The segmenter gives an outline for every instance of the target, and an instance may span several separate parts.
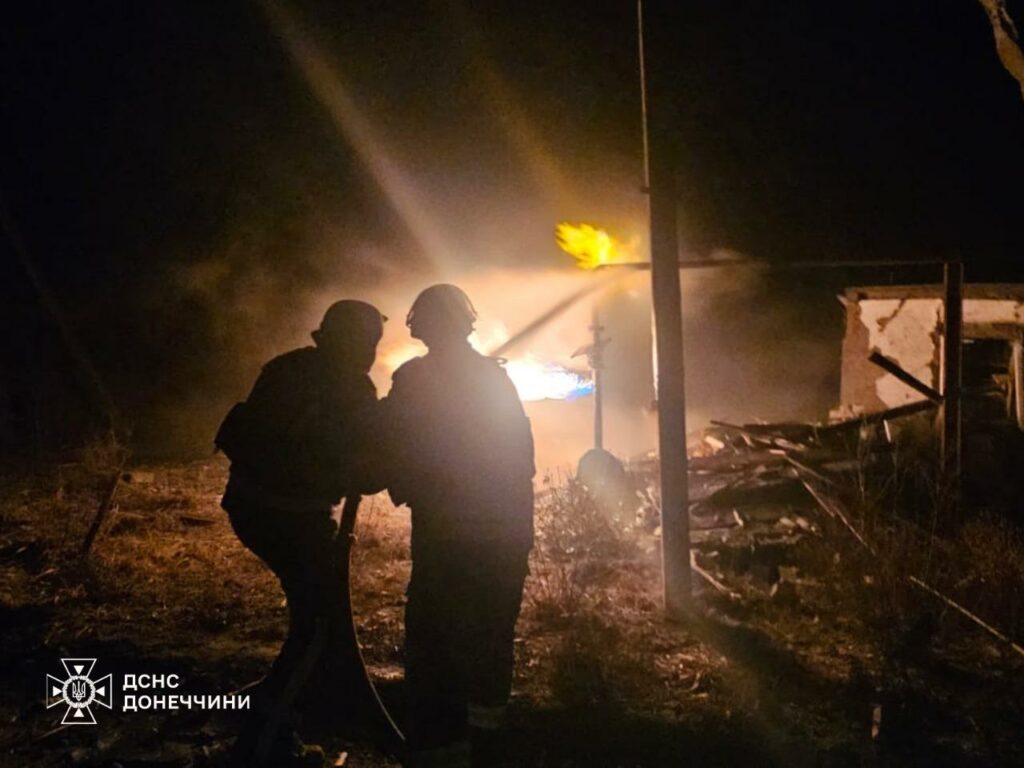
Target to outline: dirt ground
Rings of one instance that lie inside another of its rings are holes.
[[[903,627],[864,607],[882,600],[872,579],[822,536],[808,536],[796,551],[800,571],[784,589],[758,580],[756,570],[726,582],[737,594],[732,598],[698,580],[693,618],[672,624],[661,617],[656,529],[602,522],[550,484],[540,495],[539,540],[518,632],[516,681],[506,753],[509,766],[703,766],[1024,765],[1024,657],[940,608],[928,610]],[[44,709],[45,674],[59,675],[61,657],[96,657],[98,674],[177,673],[183,694],[225,694],[244,689],[263,675],[283,638],[286,612],[279,586],[260,562],[237,542],[218,502],[227,471],[223,461],[132,468],[88,559],[76,554],[109,477],[88,461],[5,478],[0,499],[0,766],[220,766],[239,722],[232,712],[123,712],[96,708],[96,727],[59,727],[62,708]],[[367,665],[401,720],[402,612],[408,570],[408,515],[378,496],[364,501],[353,564],[355,610]],[[348,742],[330,733],[310,734],[354,765],[378,766],[396,763],[367,744]]]

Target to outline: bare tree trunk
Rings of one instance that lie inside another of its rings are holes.
[[[978,0],[988,15],[993,31],[994,39],[997,53],[1002,64],[1007,71],[1019,83],[1024,98],[1024,54],[1021,49],[1017,29],[1006,7],[1006,0]]]

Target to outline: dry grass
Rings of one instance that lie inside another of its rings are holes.
[[[592,609],[602,590],[614,581],[617,567],[624,562],[638,559],[640,547],[635,531],[624,526],[615,518],[605,513],[581,484],[569,476],[558,484],[549,482],[539,497],[536,512],[536,542],[531,564],[531,577],[527,595],[535,619],[555,625],[565,625]]]
[[[557,484],[549,482],[540,497],[536,515],[536,544],[531,563],[531,577],[527,586],[525,619],[538,630],[557,633],[551,649],[548,683],[553,701],[570,708],[618,708],[641,695],[645,688],[658,684],[653,662],[632,644],[629,622],[622,619],[632,610],[647,611],[657,608],[654,596],[657,574],[636,529],[623,523],[623,516],[608,514],[573,477],[567,477]]]
[[[1024,640],[1024,535],[1017,525],[999,517],[982,516],[965,524],[959,536],[959,560],[970,564],[956,585],[959,591],[980,614],[992,617],[1014,637]]]
[[[851,680],[828,672],[838,657],[869,680],[864,685],[882,685],[872,662],[877,643],[865,631],[857,601],[880,592],[877,584],[858,586],[856,598],[825,590],[820,605],[795,610],[768,605],[741,627],[763,637],[750,649],[661,621],[656,537],[603,514],[571,477],[545,487],[538,496],[537,539],[516,645],[515,711],[531,733],[515,745],[519,765],[675,765],[680,742],[719,764],[755,763],[785,765],[796,744],[825,744],[836,753],[818,764],[844,765],[871,748],[859,718],[871,714]],[[118,493],[117,506],[86,562],[76,551],[97,505],[112,460],[88,459],[31,477],[8,478],[0,495],[0,603],[7,619],[13,665],[6,669],[0,699],[0,742],[15,745],[16,764],[63,766],[71,749],[85,748],[82,736],[63,732],[32,744],[53,725],[35,698],[44,666],[59,656],[89,653],[138,669],[140,665],[173,670],[215,692],[229,691],[262,675],[284,636],[285,612],[280,589],[267,569],[239,544],[218,505],[226,471],[222,461],[135,468]],[[389,677],[401,673],[404,590],[409,571],[408,513],[377,496],[364,501],[353,556],[353,600],[365,655],[375,673]],[[107,713],[114,740],[82,765],[143,764],[141,749],[164,750],[166,765],[217,766],[221,747],[233,737],[232,723],[213,722],[179,737],[187,757],[173,760],[166,735],[153,742],[159,719]],[[964,540],[980,563],[970,591],[1011,576],[1004,564],[1021,543],[1014,533],[981,522],[965,529]],[[821,547],[815,567],[836,574],[832,550]],[[359,765],[385,765],[383,757],[360,753]],[[948,727],[925,726],[949,741]],[[853,551],[837,568],[855,568]],[[209,518],[207,523],[186,522],[183,517]]]
[[[80,545],[111,475],[111,464],[88,459],[62,467],[56,475],[25,479],[21,505],[3,507],[2,518],[4,534],[16,538],[21,529],[30,529],[35,544],[44,552],[45,563],[36,577],[39,598],[54,605],[75,603],[77,614],[58,615],[46,642],[66,642],[69,631],[77,642],[117,637],[142,648],[162,646],[169,639],[160,629],[170,624],[218,633],[229,627],[244,627],[244,636],[274,641],[280,640],[281,599],[274,579],[255,556],[240,547],[218,504],[224,471],[216,464],[196,464],[183,473],[180,468],[154,468],[140,475],[146,480],[121,483],[115,504],[88,558],[81,557]],[[188,653],[203,635],[183,633],[172,639],[177,652]]]
[[[953,479],[939,471],[937,459],[930,450],[898,444],[884,461],[870,460],[870,445],[864,440],[857,470],[841,479],[829,492],[849,514],[851,524],[861,533],[872,551],[868,551],[834,520],[827,530],[842,580],[859,588],[849,590],[848,611],[861,616],[878,634],[886,650],[899,656],[923,652],[937,637],[979,632],[957,613],[915,585],[911,577],[922,580],[1018,640],[1024,631],[1024,541],[1019,524],[1005,517],[957,508]]]

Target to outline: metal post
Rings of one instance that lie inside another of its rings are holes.
[[[647,169],[649,193],[652,286],[657,356],[656,372],[658,405],[661,502],[662,565],[665,611],[670,618],[680,618],[688,611],[691,597],[690,547],[688,507],[688,464],[686,450],[686,433],[682,318],[675,195],[671,151],[671,126],[658,99],[664,75],[647,68],[644,42],[652,42],[657,25],[644,18],[642,4],[638,2],[641,79],[645,111],[646,145],[649,151]]]
[[[603,347],[606,342],[601,333],[603,329],[600,323],[599,313],[595,302],[592,312],[592,350],[590,358],[590,365],[593,371],[594,381],[594,448],[603,450],[603,370],[604,366]]]
[[[963,264],[959,261],[944,264],[944,320],[942,366],[943,379],[942,432],[942,463],[945,476],[954,483],[954,494],[958,496],[959,480],[961,465],[961,394],[962,372],[962,320]]]

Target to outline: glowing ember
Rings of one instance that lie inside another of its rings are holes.
[[[560,223],[556,229],[556,240],[560,248],[576,258],[578,266],[584,269],[591,270],[601,266],[626,261],[623,245],[605,231],[586,224],[574,225],[567,223]]]

